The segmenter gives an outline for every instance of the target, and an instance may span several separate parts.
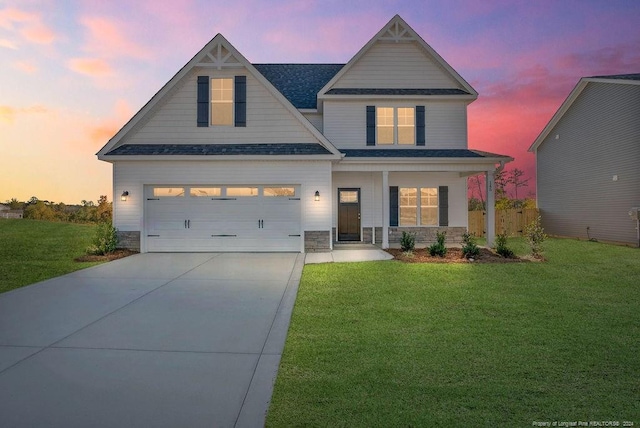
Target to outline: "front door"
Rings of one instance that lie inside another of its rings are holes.
[[[342,188],[338,190],[338,241],[361,241],[360,230],[360,188]]]

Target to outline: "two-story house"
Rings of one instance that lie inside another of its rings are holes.
[[[437,230],[447,230],[449,240],[459,239],[467,226],[467,176],[484,172],[487,177],[488,206],[492,207],[493,173],[513,158],[467,149],[467,105],[477,98],[477,92],[400,17],[395,15],[347,64],[252,64],[220,34],[212,39],[98,152],[98,159],[113,163],[114,223],[123,246],[145,251],[327,251],[337,242],[380,243],[384,249],[399,241],[403,231],[415,232],[419,244],[433,241]],[[494,213],[490,207],[487,218],[487,238],[493,240]]]

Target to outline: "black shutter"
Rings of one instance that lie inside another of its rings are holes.
[[[398,223],[399,207],[399,195],[398,186],[390,186],[389,189],[390,222],[389,226],[398,226],[399,222]]]
[[[375,106],[366,106],[366,146],[375,146],[376,142],[375,140],[376,130],[376,111]]]
[[[209,127],[209,76],[198,76],[197,81],[197,127]]]
[[[438,203],[439,209],[439,226],[448,226],[449,222],[448,221],[448,186],[439,186],[438,191],[438,195],[439,199]]]
[[[425,110],[425,106],[416,106],[416,146],[425,146],[426,138],[426,131]]]
[[[234,94],[235,116],[235,127],[246,127],[246,76],[235,76],[234,86]]]

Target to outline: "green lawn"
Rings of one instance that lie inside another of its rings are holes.
[[[314,265],[305,267],[266,425],[282,427],[299,426],[533,426],[534,421],[564,422],[595,421],[630,421],[640,427],[640,249],[554,238],[545,244],[547,263],[496,264],[403,264],[396,261]],[[510,240],[519,255],[526,251],[522,240]]]
[[[88,225],[20,219],[0,219],[0,293],[87,267],[97,263],[77,263],[73,259],[84,254],[86,249],[91,243],[95,230],[95,225]]]

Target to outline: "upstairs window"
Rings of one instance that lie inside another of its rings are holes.
[[[236,76],[232,78],[212,78],[209,76],[197,76],[197,127],[222,126],[246,127],[247,117],[247,80],[246,76]]]
[[[425,146],[425,111],[424,106],[410,107],[405,107],[367,106],[367,145],[371,146],[380,145],[410,145]]]
[[[213,78],[211,81],[211,125],[224,125],[229,126],[233,125],[233,78]]]

